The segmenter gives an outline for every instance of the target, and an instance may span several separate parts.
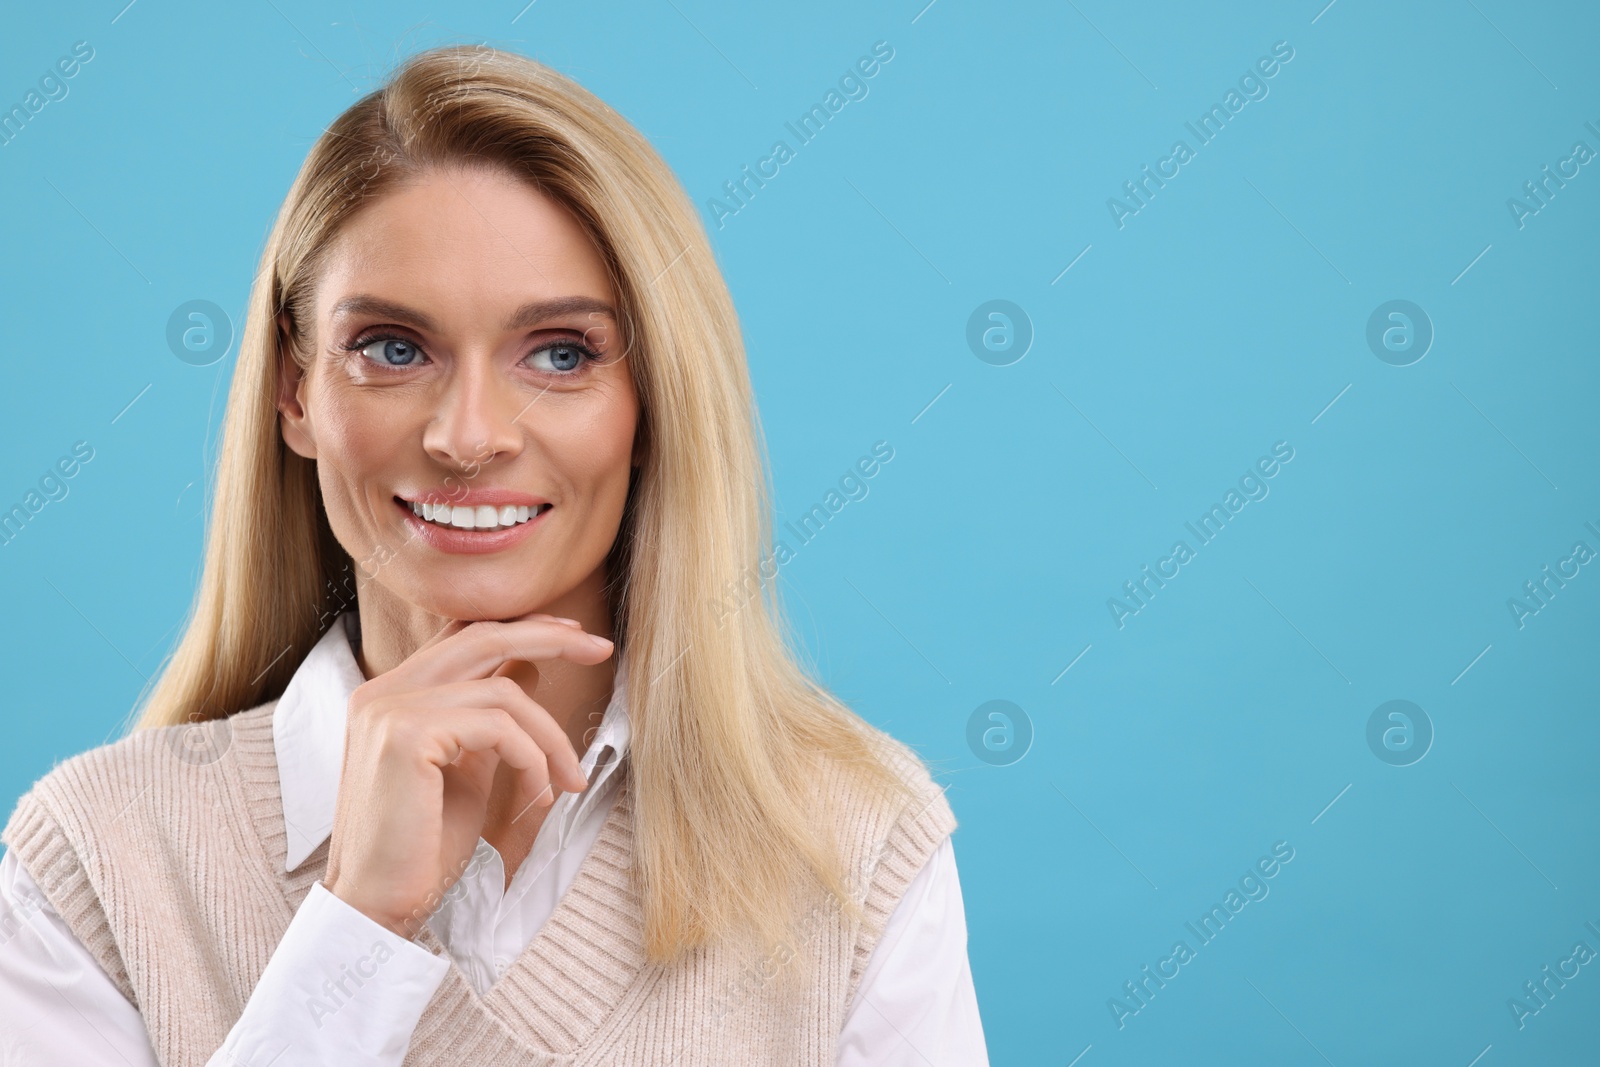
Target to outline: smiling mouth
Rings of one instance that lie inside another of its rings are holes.
[[[552,504],[493,507],[484,505],[474,507],[423,503],[407,501],[397,496],[394,499],[398,506],[408,509],[418,518],[434,525],[452,529],[491,532],[512,528],[532,520],[551,508]]]

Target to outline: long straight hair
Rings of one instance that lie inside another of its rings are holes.
[[[354,562],[335,539],[321,504],[315,465],[285,447],[275,404],[281,349],[306,366],[314,285],[329,243],[353,212],[430,167],[495,166],[532,184],[571,211],[604,259],[618,298],[624,349],[641,403],[640,431],[648,443],[608,563],[619,653],[629,656],[630,770],[647,955],[656,962],[742,930],[777,945],[798,905],[795,889],[814,878],[856,919],[861,915],[818,782],[822,760],[837,761],[872,793],[911,800],[914,792],[893,752],[908,752],[809,678],[790,650],[770,553],[769,473],[735,309],[697,212],[668,166],[630,123],[579,84],[529,58],[479,45],[445,47],[417,54],[334,121],[312,147],[275,221],[253,286],[225,416],[202,574],[184,633],[130,727],[145,729],[220,718],[276,698],[336,612]]]

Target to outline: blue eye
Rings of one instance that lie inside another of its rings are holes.
[[[400,338],[381,338],[362,343],[358,342],[357,349],[364,355],[385,366],[404,367],[415,365],[414,359],[421,355],[415,346]],[[376,357],[371,356],[366,350],[381,346],[380,350]]]
[[[348,351],[359,353],[364,360],[389,369],[406,369],[423,366],[430,362],[417,345],[401,337],[389,335],[364,335],[347,346]],[[525,357],[525,362],[539,358],[543,364],[534,367],[542,373],[559,377],[581,375],[586,363],[600,361],[602,357],[583,342],[571,340],[559,340],[542,345]]]
[[[580,343],[572,341],[560,341],[544,345],[530,353],[529,359],[549,352],[549,369],[560,375],[572,374],[578,371],[586,361],[600,359],[597,353]]]

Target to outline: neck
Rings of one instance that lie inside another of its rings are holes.
[[[532,661],[535,671],[524,661],[508,661],[501,673],[510,677],[561,726],[581,760],[612,694],[619,651],[596,665],[581,665],[562,659]],[[393,669],[439,632],[451,620],[400,598],[375,581],[358,581],[359,642],[355,657],[366,680]],[[529,611],[575,619],[589,632],[614,639],[614,628],[604,590],[604,568],[599,569],[572,590]],[[523,816],[534,797],[521,795],[514,771],[503,763],[495,774],[483,837],[491,842],[531,823]]]

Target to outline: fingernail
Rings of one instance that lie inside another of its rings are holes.
[[[587,635],[594,641],[607,647],[611,647],[615,644],[612,641],[599,635],[593,634]]]

